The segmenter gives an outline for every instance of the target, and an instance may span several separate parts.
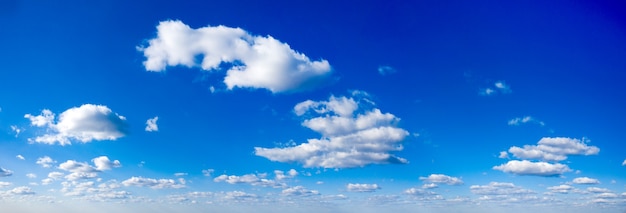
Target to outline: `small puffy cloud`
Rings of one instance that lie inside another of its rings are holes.
[[[518,161],[520,160],[512,160],[504,164],[492,167],[495,170],[499,170],[508,173],[519,175],[547,176],[557,176],[563,174],[563,173],[573,171],[566,165],[557,163],[553,164],[545,162],[533,162],[526,160]]]
[[[194,29],[180,21],[162,21],[157,27],[157,37],[149,40],[147,47],[139,47],[138,50],[143,52],[146,59],[143,63],[147,71],[163,72],[167,66],[174,66],[181,65],[189,67],[199,67],[204,70],[211,71],[220,71],[224,65],[229,65],[224,82],[229,90],[236,87],[245,88],[260,88],[269,90],[274,93],[287,92],[295,92],[310,89],[320,85],[331,74],[331,68],[327,60],[311,61],[307,56],[292,49],[289,45],[269,36],[258,36],[252,35],[242,29],[223,26],[210,26]]]
[[[213,174],[215,170],[213,169],[205,169],[207,170],[202,170],[202,174],[205,176],[209,177],[213,175],[211,174]]]
[[[302,186],[296,186],[294,187],[287,188],[283,190],[282,190],[281,194],[285,196],[299,196],[303,197],[317,195],[321,194],[316,190],[309,190]]]
[[[379,74],[383,76],[395,73],[396,71],[397,70],[392,67],[388,66],[379,66],[378,69]]]
[[[575,188],[569,185],[567,185],[561,184],[563,185],[549,187],[547,188],[550,192],[557,193],[566,194],[574,190]]]
[[[600,150],[597,146],[588,146],[584,140],[562,137],[543,137],[537,144],[539,145],[525,145],[522,147],[513,146],[507,151],[516,157],[522,159],[534,159],[546,161],[561,161],[567,159],[567,155],[597,155]]]
[[[126,126],[126,118],[117,114],[112,112],[108,107],[101,105],[85,104],[79,107],[70,108],[59,115],[55,123],[55,114],[45,108],[40,115],[35,116],[27,113],[24,117],[30,120],[32,126],[43,127],[47,127],[47,132],[52,132],[28,140],[31,142],[50,144],[70,145],[72,140],[78,141],[83,143],[87,143],[92,141],[111,140],[115,140],[126,135],[127,131]]]
[[[434,183],[426,183],[422,185],[422,188],[425,189],[429,189],[438,188],[438,185]]]
[[[33,173],[29,173],[25,175],[27,176],[25,177],[33,179],[37,177],[37,175]]]
[[[484,88],[481,88],[479,91],[479,95],[484,96],[490,96],[498,94],[507,94],[512,92],[509,85],[508,85],[503,81],[496,81],[492,86]]]
[[[280,170],[276,170],[274,171],[276,180],[280,180],[287,179],[295,177],[299,173],[296,170],[292,169],[288,171],[287,172],[286,174],[285,172]]]
[[[525,117],[520,117],[514,118],[508,121],[508,125],[513,126],[518,126],[522,124],[530,123],[534,123],[539,125],[541,126],[545,126],[545,123],[530,116],[523,116]]]
[[[17,138],[19,135],[24,129],[20,128],[15,125],[11,125],[10,127],[13,132],[15,132],[15,137]]]
[[[470,190],[473,194],[482,195],[512,195],[529,194],[533,194],[536,192],[514,185],[513,183],[499,182],[491,182],[487,185],[474,185],[470,186]]]
[[[110,170],[113,168],[121,167],[121,163],[117,160],[112,161],[106,156],[102,156],[92,159],[92,161],[95,165],[96,166],[96,170],[101,171]]]
[[[20,160],[25,160],[25,158],[21,155],[17,155],[16,158]]]
[[[357,183],[353,184],[354,183],[350,183],[346,185],[346,187],[347,191],[354,192],[373,192],[379,189],[382,189],[376,184],[361,184]]]
[[[170,179],[157,179],[138,177],[132,177],[128,179],[123,181],[122,183],[125,187],[126,186],[149,187],[155,189],[163,189],[168,188],[175,189],[184,188],[185,186],[184,184],[180,184],[175,181],[176,180]]]
[[[276,181],[278,180],[267,179],[264,174],[259,175],[255,174],[247,174],[242,176],[232,175],[221,175],[215,178],[214,177],[214,182],[225,182],[231,184],[249,184],[255,186],[271,187],[278,188],[286,187],[286,184]]]
[[[432,174],[427,177],[420,177],[419,179],[425,182],[430,183],[442,184],[453,185],[459,185],[463,184],[463,181],[460,179],[456,177],[453,177],[442,174]]]
[[[587,177],[581,177],[577,178],[574,178],[572,182],[576,184],[599,184],[600,182],[599,180]]]
[[[307,168],[315,167],[330,168],[343,168],[360,167],[371,164],[381,164],[394,163],[403,164],[408,162],[406,159],[394,156],[391,152],[403,150],[401,143],[409,132],[396,126],[400,119],[389,113],[383,113],[375,107],[373,102],[364,98],[358,99],[351,97],[339,97],[331,96],[328,101],[314,101],[308,100],[297,104],[294,108],[295,114],[299,116],[317,116],[303,120],[302,125],[322,135],[319,139],[309,139],[304,143],[294,146],[275,148],[267,148],[255,147],[255,154],[277,162],[295,162],[300,163]]]
[[[0,167],[0,177],[4,177],[11,176],[13,173],[13,171]]]
[[[0,180],[0,188],[2,188],[7,187],[12,185],[12,183],[8,182],[1,182]]]
[[[612,191],[610,190],[605,188],[593,187],[588,187],[587,190],[588,192],[593,193],[608,193]]]
[[[9,194],[18,195],[30,195],[35,194],[35,193],[31,188],[24,186],[20,186],[8,191]]]
[[[52,159],[52,158],[48,156],[44,156],[37,159],[36,164],[40,165],[44,168],[49,168],[53,165],[50,164],[56,163],[56,161]]]
[[[626,166],[626,159],[622,162],[622,166]]]
[[[508,152],[504,151],[501,151],[499,154],[499,158],[504,159],[510,158],[509,157]]]
[[[157,123],[158,119],[158,116],[155,117],[147,120],[146,123],[145,131],[151,132],[156,131],[158,131],[158,127]]]

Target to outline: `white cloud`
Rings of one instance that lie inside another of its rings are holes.
[[[509,157],[508,153],[505,151],[501,151],[499,155],[499,158],[506,159],[510,158]]]
[[[214,182],[225,182],[231,184],[249,184],[255,186],[271,187],[278,188],[282,188],[286,187],[286,184],[279,182],[275,180],[265,178],[265,174],[255,175],[257,174],[247,174],[242,176],[230,175],[221,175],[215,178],[214,177]]]
[[[252,35],[242,29],[219,26],[214,27],[210,26],[194,29],[179,21],[162,21],[157,27],[157,37],[148,41],[148,47],[138,47],[147,59],[143,62],[146,70],[159,72],[165,70],[166,66],[174,66],[181,65],[189,67],[200,67],[204,70],[220,70],[224,64],[229,65],[224,82],[229,90],[237,87],[260,88],[267,89],[275,93],[282,92],[290,92],[310,89],[319,85],[331,72],[331,68],[327,60],[312,61],[305,55],[294,50],[288,45],[277,40],[270,36],[265,37]],[[197,60],[197,56],[202,56],[201,60]]]
[[[170,188],[175,189],[184,188],[185,186],[184,184],[180,184],[175,181],[176,180],[168,179],[155,179],[139,177],[134,177],[134,176],[124,181],[121,183],[125,186],[149,187],[155,189],[161,189]]]
[[[533,191],[516,186],[512,183],[498,182],[491,182],[487,185],[474,185],[470,186],[470,190],[473,194],[482,195],[510,195],[531,194],[535,194]]]
[[[1,182],[0,180],[0,188],[2,188],[12,185],[12,183],[8,182]]]
[[[113,168],[121,167],[121,163],[118,160],[110,161],[108,157],[106,156],[102,156],[92,159],[92,161],[95,165],[97,170],[101,171],[110,170]]]
[[[19,135],[24,129],[20,128],[15,125],[11,125],[10,127],[13,132],[15,132],[15,137],[17,138]]]
[[[30,195],[35,194],[35,193],[31,188],[24,186],[20,186],[8,191],[9,194],[20,195]]]
[[[379,189],[382,189],[376,184],[357,184],[359,183],[354,184],[350,183],[346,185],[346,187],[347,191],[354,192],[373,192]]]
[[[215,170],[213,169],[205,169],[207,170],[202,170],[203,175],[209,177],[213,175],[211,174],[213,174]]]
[[[53,165],[50,164],[56,163],[56,161],[52,159],[52,158],[48,156],[44,156],[37,159],[36,164],[38,164],[42,166],[44,168],[49,168]]]
[[[622,166],[626,166],[626,159],[622,162]]]
[[[33,173],[30,173],[26,174],[26,178],[27,177],[32,179],[37,177],[37,175]]]
[[[59,165],[59,169],[72,172],[68,175],[64,177],[68,180],[73,181],[81,179],[90,179],[95,178],[99,175],[97,173],[122,166],[118,160],[110,161],[108,157],[104,156],[93,158],[92,161],[95,165],[95,167],[88,164],[84,162],[78,162],[73,160],[69,160]]]
[[[285,196],[302,196],[304,197],[309,196],[318,195],[320,194],[319,191],[315,190],[309,190],[302,186],[296,186],[294,187],[287,188],[283,190],[282,190],[281,194]]]
[[[432,183],[444,184],[451,185],[459,185],[463,184],[463,181],[460,179],[456,177],[453,177],[442,174],[432,174],[427,177],[420,177],[419,179],[425,182]]]
[[[605,188],[593,187],[588,187],[587,190],[588,192],[593,193],[608,193],[612,191],[610,190]]]
[[[25,160],[25,158],[21,155],[17,155],[16,158],[20,160]]]
[[[563,173],[572,171],[567,165],[559,164],[560,163],[553,164],[545,162],[533,162],[526,160],[518,161],[520,160],[512,160],[504,164],[492,167],[495,170],[499,170],[501,171],[518,175],[524,175],[547,176],[555,176],[563,174]]]
[[[373,108],[374,103],[366,99],[358,100],[352,98],[331,96],[328,101],[321,101],[317,102],[309,100],[297,104],[294,108],[295,114],[299,116],[317,115],[320,117],[313,117],[303,121],[302,125],[322,135],[321,139],[308,139],[305,143],[295,146],[276,148],[267,148],[255,147],[255,154],[279,162],[294,162],[301,163],[305,167],[341,168],[360,167],[370,164],[407,163],[406,159],[394,156],[389,152],[400,151],[404,148],[400,143],[409,134],[406,130],[396,127],[400,119],[389,113],[382,113],[378,108]],[[369,107],[374,109],[365,110]]]
[[[402,193],[415,196],[436,195],[436,193],[422,189],[412,188],[408,188],[410,189],[407,189]],[[423,186],[422,188],[424,188]]]
[[[578,178],[574,178],[572,182],[576,184],[599,184],[600,182],[599,180],[591,178],[585,177],[580,177]]]
[[[386,66],[379,66],[378,69],[379,74],[384,76],[387,75],[392,74],[396,72],[396,69],[392,68],[394,67]]]
[[[151,132],[156,131],[158,131],[158,127],[157,123],[158,119],[158,116],[155,117],[147,120],[146,123],[145,131]]]
[[[508,85],[503,81],[498,81],[494,83],[492,87],[481,88],[479,91],[479,95],[484,96],[489,96],[499,94],[507,94],[512,92],[509,85]]]
[[[108,107],[101,105],[85,104],[79,107],[70,108],[59,115],[56,124],[54,121],[55,115],[49,109],[42,110],[42,114],[37,116],[27,114],[23,117],[30,119],[31,125],[41,127],[47,127],[48,131],[53,134],[47,134],[28,140],[32,142],[51,144],[59,143],[61,145],[67,145],[71,144],[71,139],[84,143],[90,142],[94,140],[115,140],[126,135],[126,118],[117,114],[112,112]]]
[[[280,180],[287,179],[295,177],[299,173],[296,170],[292,169],[285,174],[285,172],[280,170],[276,170],[274,171],[276,180]]]
[[[548,137],[543,137],[537,144],[539,145],[525,145],[521,148],[516,146],[511,147],[508,152],[521,159],[536,159],[546,161],[561,161],[567,159],[567,155],[597,155],[601,149],[595,146],[588,146],[584,140],[575,139],[563,137],[556,137],[552,138]]]
[[[523,116],[525,117],[520,117],[514,118],[508,121],[508,125],[513,126],[519,126],[520,124],[533,123],[537,124],[541,126],[545,126],[545,123],[530,116]]]
[[[434,183],[425,183],[427,184],[423,184],[422,187],[424,189],[429,189],[438,188],[438,185]]]
[[[565,185],[561,184],[563,185],[548,187],[547,189],[554,193],[557,193],[566,194],[570,192],[575,189],[575,188],[569,185]]]
[[[13,171],[0,167],[0,177],[4,177],[11,176],[13,173]]]
[[[186,176],[189,174],[187,173],[174,173],[174,176],[180,177],[181,176]]]

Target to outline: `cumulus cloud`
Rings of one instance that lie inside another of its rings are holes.
[[[18,195],[30,195],[35,194],[35,193],[31,188],[24,186],[20,186],[8,191],[9,194]]]
[[[20,160],[25,160],[25,158],[21,155],[17,155],[16,158]]]
[[[498,94],[507,94],[512,92],[509,85],[508,85],[503,81],[496,81],[492,86],[484,88],[481,88],[479,91],[479,95],[484,96],[490,96]]]
[[[599,184],[600,182],[599,180],[587,177],[581,177],[577,178],[574,178],[572,182],[576,184]]]
[[[353,184],[354,183],[350,183],[346,185],[346,187],[347,191],[354,192],[373,192],[379,189],[382,189],[376,184],[361,184],[357,183]]]
[[[512,195],[529,194],[533,194],[536,192],[514,185],[513,183],[499,182],[491,182],[487,185],[474,185],[470,186],[470,190],[473,194],[482,195]]]
[[[30,120],[32,126],[43,127],[47,127],[47,132],[51,132],[35,138],[30,138],[29,141],[38,143],[51,144],[59,143],[61,145],[70,145],[72,140],[87,143],[92,141],[111,140],[115,140],[126,135],[127,131],[126,126],[126,118],[117,114],[112,112],[108,107],[101,105],[85,104],[79,107],[70,108],[59,115],[55,123],[55,114],[45,108],[40,115],[35,116],[27,113],[24,117]]]
[[[565,194],[569,193],[574,190],[575,190],[575,188],[569,185],[561,184],[563,185],[549,187],[547,188],[550,192],[557,193]]]
[[[4,177],[11,176],[13,173],[13,171],[0,167],[0,177]]]
[[[27,175],[26,173],[26,177],[33,179],[37,177],[36,174],[32,173],[28,173]]]
[[[567,159],[567,155],[597,155],[601,149],[595,146],[588,146],[584,140],[562,137],[556,137],[552,138],[548,137],[543,137],[537,144],[539,145],[525,145],[522,147],[513,146],[507,151],[516,157],[522,159],[534,159],[546,161],[561,161]]]
[[[509,158],[508,152],[505,151],[501,151],[499,154],[499,158],[505,159]]]
[[[267,179],[265,174],[259,174],[261,175],[253,174],[247,174],[242,176],[232,175],[221,175],[214,178],[214,182],[225,182],[231,184],[249,184],[255,186],[271,187],[278,188],[282,188],[286,187],[286,184],[278,181],[277,180]]]
[[[518,126],[522,124],[530,123],[534,123],[539,125],[541,126],[545,126],[545,124],[544,122],[530,116],[523,116],[525,117],[520,117],[514,118],[508,121],[508,125],[513,126]]]
[[[419,179],[425,182],[439,184],[455,185],[459,185],[463,184],[463,181],[460,179],[456,177],[453,177],[442,174],[432,174],[427,177],[420,177]]]
[[[184,188],[185,186],[184,184],[178,183],[175,180],[171,179],[157,179],[138,177],[134,177],[134,176],[124,181],[121,183],[125,186],[149,187],[155,189],[163,189],[167,188],[176,189]]]
[[[588,187],[587,190],[588,192],[593,193],[608,193],[612,191],[606,188],[592,187]]]
[[[8,187],[9,186],[13,184],[9,182],[1,182],[0,180],[0,188]]]
[[[394,67],[386,66],[379,66],[378,69],[379,74],[384,76],[387,75],[392,74],[396,72],[396,69],[392,68]]]
[[[295,114],[301,117],[311,117],[302,121],[302,125],[322,135],[319,139],[309,139],[304,143],[294,146],[275,148],[267,148],[255,147],[255,154],[279,162],[294,162],[301,163],[304,167],[343,168],[360,167],[371,164],[379,164],[396,163],[403,164],[408,162],[406,159],[394,156],[391,152],[403,150],[401,142],[409,134],[406,130],[396,127],[400,119],[389,113],[382,113],[380,109],[374,108],[375,103],[362,97],[339,97],[331,96],[328,101],[314,101],[308,100],[297,104],[294,108]]]
[[[519,175],[549,176],[557,176],[563,174],[563,173],[573,171],[566,165],[557,163],[553,164],[545,162],[533,162],[526,160],[518,161],[520,160],[512,160],[504,164],[492,167],[495,170],[499,170],[508,173]]]
[[[321,194],[316,190],[309,190],[302,186],[296,186],[294,187],[287,188],[283,190],[282,190],[281,194],[285,196],[299,196],[303,197],[317,195]]]
[[[436,195],[436,193],[422,189],[412,188],[410,188],[403,191],[404,194],[416,196],[434,195]]]
[[[65,162],[60,164],[58,168],[62,170],[72,172],[68,175],[64,177],[67,179],[73,181],[83,179],[90,179],[98,177],[98,172],[109,170],[114,168],[122,166],[118,160],[110,161],[108,157],[104,156],[93,158],[92,161],[95,165],[95,167],[90,165],[85,162],[78,162],[73,160],[69,160]]]
[[[155,117],[147,120],[146,123],[145,131],[151,132],[156,131],[158,131],[158,127],[157,123],[158,119],[158,116]]]
[[[44,168],[49,168],[53,165],[50,164],[56,163],[56,161],[52,159],[52,158],[48,156],[44,156],[37,159],[36,164],[40,165]]]
[[[224,81],[229,90],[236,87],[245,88],[260,88],[269,90],[274,93],[302,91],[318,86],[331,74],[331,68],[327,60],[311,61],[307,56],[292,49],[289,45],[269,36],[258,36],[252,35],[242,29],[223,26],[210,26],[194,29],[180,21],[162,21],[157,27],[157,37],[149,40],[147,46],[138,48],[147,59],[143,63],[147,71],[161,72],[165,70],[167,66],[174,66],[181,65],[189,67],[199,67],[204,70],[211,71],[220,71],[224,65],[229,65]]]

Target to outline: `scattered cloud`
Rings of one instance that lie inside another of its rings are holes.
[[[45,108],[40,115],[35,116],[27,113],[24,117],[30,120],[32,126],[42,127],[46,127],[48,132],[52,132],[52,134],[47,133],[38,137],[29,139],[30,142],[49,144],[71,145],[70,139],[85,143],[93,141],[110,140],[115,140],[126,135],[126,118],[117,114],[112,112],[108,107],[101,105],[85,104],[79,107],[70,108],[59,115],[55,124],[55,114]]]
[[[7,187],[12,185],[12,183],[8,182],[1,182],[0,180],[0,188],[2,188]]]
[[[287,186],[285,183],[280,182],[276,180],[268,179],[266,178],[266,174],[247,174],[242,176],[230,175],[221,175],[213,179],[215,183],[216,182],[225,182],[231,184],[249,184],[255,186],[269,187],[278,188],[283,188]]]
[[[280,170],[276,170],[274,171],[275,175],[275,179],[277,180],[281,180],[286,179],[293,178],[298,175],[298,172],[294,169],[290,169],[286,174],[285,172]]]
[[[62,170],[71,172],[69,175],[65,176],[66,179],[72,181],[83,179],[90,179],[95,178],[99,175],[97,173],[121,166],[119,160],[111,161],[105,156],[101,156],[96,158],[92,159],[92,161],[95,165],[95,167],[88,164],[84,162],[78,162],[73,160],[69,160],[65,162],[60,164],[58,168]]]
[[[159,117],[157,116],[153,118],[147,120],[146,123],[145,131],[152,132],[158,131],[158,127],[157,122]]]
[[[174,176],[180,177],[181,176],[186,176],[189,174],[187,173],[174,173]]]
[[[4,177],[11,176],[13,173],[13,171],[0,167],[0,177]]]
[[[288,188],[282,190],[281,194],[285,196],[298,196],[303,197],[316,195],[320,195],[319,191],[315,190],[309,190],[302,186],[297,186]]]
[[[110,161],[108,157],[106,156],[102,156],[92,159],[92,161],[95,165],[96,167],[95,169],[99,171],[111,170],[113,168],[121,167],[121,163],[118,160]]]
[[[491,182],[487,185],[474,185],[470,186],[470,190],[473,194],[482,195],[512,195],[529,194],[533,194],[536,192],[514,185],[513,183],[499,182]]]
[[[20,160],[25,160],[25,158],[21,155],[16,155],[16,158]]]
[[[587,190],[588,192],[593,193],[607,193],[612,191],[606,188],[592,187],[588,187]]]
[[[36,193],[29,187],[23,186],[19,186],[21,187],[17,187],[11,190],[7,191],[9,194],[18,195],[31,195]]]
[[[559,161],[566,160],[568,155],[597,155],[601,149],[595,146],[588,146],[584,140],[562,137],[556,137],[552,138],[548,137],[543,137],[537,144],[539,145],[525,145],[521,148],[516,146],[511,147],[508,152],[521,159],[534,159],[546,161]]]
[[[456,177],[453,177],[442,174],[432,174],[427,177],[420,177],[419,179],[425,182],[430,183],[440,184],[453,185],[459,185],[463,184],[463,181],[460,179]]]
[[[561,184],[563,185],[549,187],[547,188],[550,192],[555,193],[567,194],[574,190],[575,190],[575,188],[569,185]]]
[[[600,181],[596,179],[585,177],[581,177],[577,178],[574,178],[572,182],[576,184],[600,184]]]
[[[37,175],[33,173],[29,173],[25,175],[27,176],[25,177],[33,179],[37,177]]]
[[[350,183],[346,185],[346,187],[347,191],[352,192],[373,192],[382,188],[377,185],[378,184],[361,184],[357,183],[353,184],[354,183]]]
[[[498,94],[507,94],[512,92],[509,85],[508,85],[503,81],[496,81],[492,86],[484,88],[479,89],[479,95],[484,96],[490,96]]]
[[[289,45],[269,36],[264,37],[252,35],[242,29],[223,26],[210,26],[194,29],[180,21],[161,21],[157,27],[157,37],[149,40],[147,47],[138,47],[138,50],[143,52],[146,59],[143,64],[148,71],[160,72],[165,70],[167,66],[174,66],[181,65],[189,67],[198,67],[208,71],[220,70],[225,64],[229,65],[224,82],[229,90],[236,87],[245,88],[260,88],[269,90],[274,93],[287,92],[294,92],[311,89],[320,85],[331,74],[331,68],[327,60],[311,61],[307,56],[292,49]]]
[[[499,154],[499,158],[504,159],[508,159],[509,157],[508,152],[504,151],[501,151]]]
[[[378,69],[379,74],[383,76],[395,73],[396,71],[396,69],[392,67],[388,66],[379,66]]]
[[[321,139],[308,139],[306,143],[295,146],[276,148],[267,148],[255,147],[255,154],[279,162],[294,162],[301,163],[304,167],[343,168],[359,167],[371,164],[397,163],[401,164],[408,163],[406,159],[394,156],[389,152],[400,151],[404,148],[400,143],[410,132],[395,126],[400,119],[389,113],[382,113],[371,100],[365,98],[357,99],[353,97],[339,97],[331,96],[328,101],[315,101],[307,100],[296,105],[293,110],[297,116],[319,116],[303,120],[302,125],[322,135]],[[367,111],[367,107],[373,108]]]
[[[20,128],[15,125],[11,125],[10,127],[13,132],[15,132],[15,137],[17,138],[22,131],[24,131],[24,129]]]
[[[518,126],[522,124],[531,123],[537,124],[541,126],[545,126],[545,124],[544,122],[530,116],[523,116],[525,117],[520,117],[514,118],[508,121],[508,125],[513,126]]]
[[[557,163],[553,164],[545,162],[533,162],[526,160],[518,161],[520,160],[512,160],[504,164],[492,167],[495,170],[499,170],[508,173],[519,175],[549,176],[557,176],[563,174],[563,173],[573,171],[566,165]]]
[[[622,166],[626,166],[626,159],[622,162]]]
[[[422,189],[412,188],[408,188],[410,189],[407,189],[402,193],[415,196],[434,195],[436,194],[436,193]]]
[[[207,170],[202,170],[202,174],[205,176],[209,177],[213,175],[211,174],[213,174],[215,170],[213,169],[205,169]]]
[[[44,156],[37,159],[36,164],[40,165],[44,168],[49,168],[53,165],[50,164],[56,163],[56,161],[52,159],[52,158],[48,156]]]
[[[422,185],[422,188],[425,189],[429,189],[438,188],[438,185],[434,183],[426,183]]]
[[[135,176],[123,181],[121,185],[128,186],[145,187],[149,187],[155,189],[167,189],[165,188],[178,189],[183,188],[186,186],[184,184],[178,183],[175,180],[171,179],[157,179],[138,177],[133,177]]]

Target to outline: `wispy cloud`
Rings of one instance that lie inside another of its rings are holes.
[[[390,66],[379,66],[378,69],[379,74],[383,76],[392,74],[398,71],[394,68]]]
[[[194,29],[180,21],[162,21],[157,27],[157,37],[149,40],[147,46],[138,47],[144,54],[146,58],[144,65],[147,71],[163,72],[167,66],[174,66],[181,65],[189,67],[199,67],[205,70],[220,70],[225,63],[230,65],[223,81],[230,90],[236,87],[247,88],[257,88],[270,90],[274,93],[287,92],[295,92],[314,88],[323,83],[331,73],[330,64],[325,60],[312,61],[307,56],[292,49],[289,45],[269,36],[254,36],[242,29],[223,26],[210,26]],[[201,60],[197,60],[197,56],[202,56]]]
[[[497,81],[491,86],[490,86],[479,89],[479,93],[478,94],[482,96],[490,96],[500,94],[507,94],[512,93],[512,91],[509,85],[508,85],[503,81]]]
[[[545,126],[545,124],[544,122],[530,116],[523,116],[525,117],[520,117],[514,118],[508,121],[508,125],[513,126],[518,126],[522,124],[533,123],[541,126]]]
[[[600,182],[599,180],[587,177],[580,177],[578,178],[574,178],[572,182],[576,184],[600,184]]]

